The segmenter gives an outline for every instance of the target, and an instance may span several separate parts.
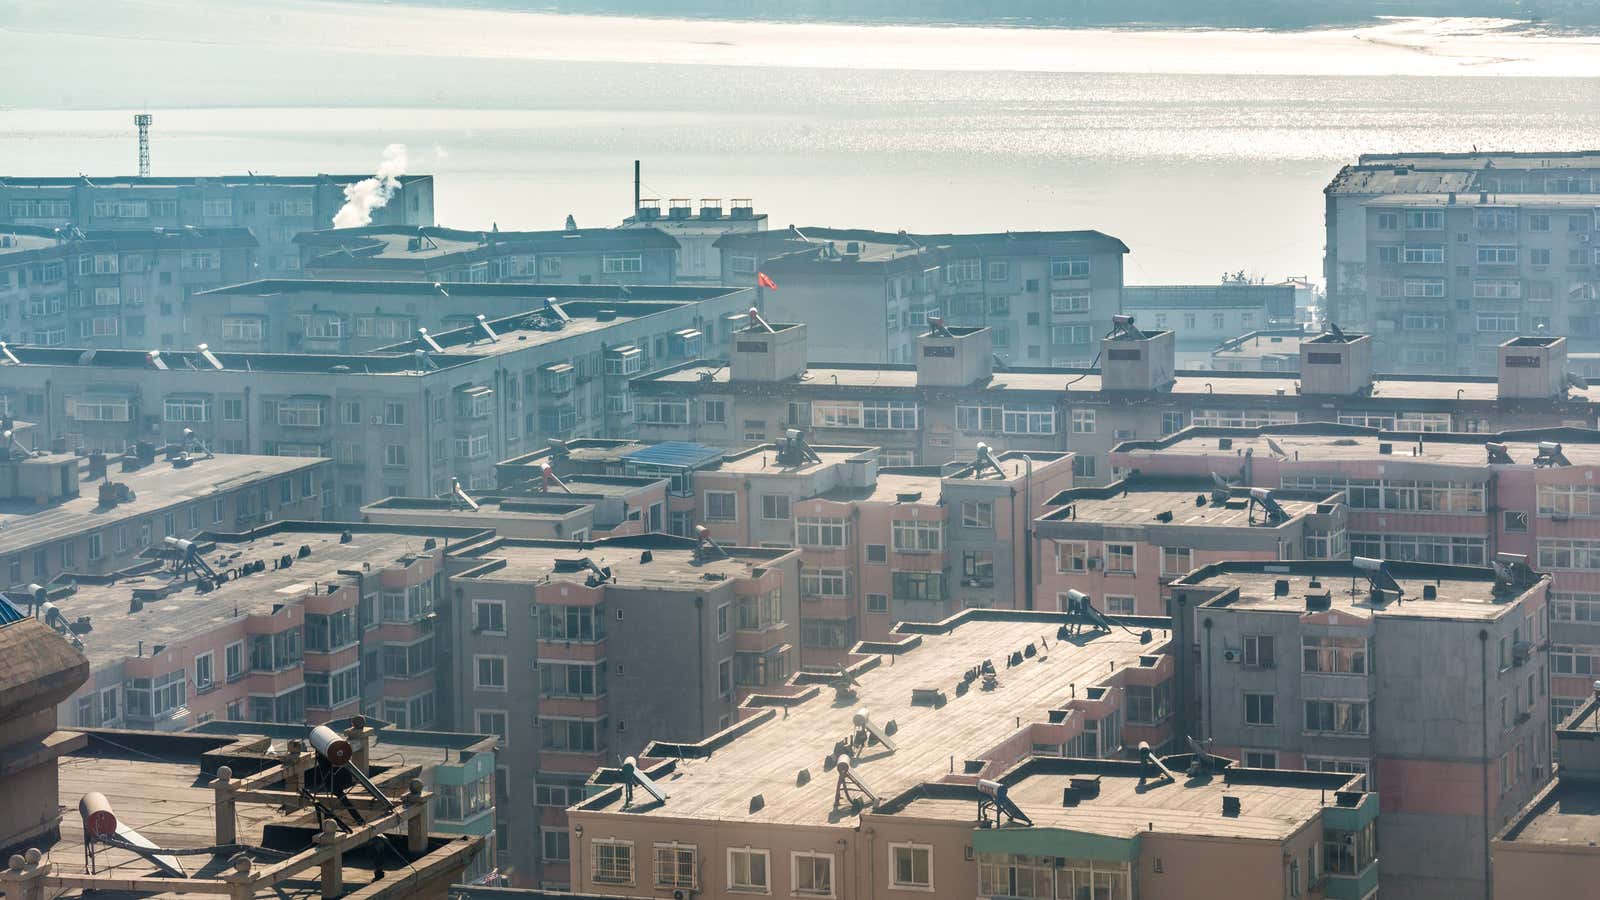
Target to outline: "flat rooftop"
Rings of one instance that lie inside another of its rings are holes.
[[[765,444],[760,446],[725,456],[719,464],[706,468],[701,472],[722,472],[727,473],[802,476],[844,465],[850,460],[860,458],[865,454],[872,454],[875,448],[865,447],[838,447],[813,445],[812,449],[820,459],[816,461],[804,460],[799,465],[787,466],[779,463],[777,445]]]
[[[1313,396],[1298,395],[1299,375],[1290,373],[1178,371],[1171,391],[1162,392],[1198,399],[1202,396],[1277,397],[1290,406],[1322,402]],[[1363,401],[1375,405],[1394,405],[1397,401],[1472,402],[1495,402],[1498,398],[1498,381],[1492,377],[1431,378],[1427,376],[1375,375],[1373,395]],[[1098,369],[1013,367],[995,372],[984,389],[991,392],[1033,391],[1070,404],[1073,395],[1101,393],[1103,384]],[[807,380],[797,387],[822,394],[832,387],[880,389],[888,391],[917,387],[917,370],[910,366],[818,363],[807,366]],[[728,367],[721,362],[700,360],[644,377],[648,381],[693,385],[698,393],[706,390],[702,372],[713,370],[710,385],[726,385],[732,380]],[[1600,385],[1568,392],[1573,401],[1600,401]]]
[[[241,616],[266,613],[316,591],[319,585],[346,582],[339,569],[361,571],[369,562],[373,570],[399,566],[424,555],[423,544],[434,533],[441,541],[460,540],[473,532],[469,529],[384,526],[333,523],[305,528],[305,523],[280,523],[280,528],[266,530],[259,536],[234,540],[197,538],[204,559],[216,569],[231,569],[256,560],[267,561],[264,572],[232,580],[203,595],[187,580],[175,581],[163,571],[120,577],[98,584],[79,581],[75,593],[51,599],[69,620],[88,615],[93,629],[79,636],[92,667],[97,669],[139,655],[141,642],[147,654],[157,645],[170,644],[230,622]],[[134,590],[157,591],[170,588],[173,592],[162,599],[145,601],[139,612],[130,612]],[[274,562],[286,554],[296,557],[291,568],[277,569]],[[351,530],[351,542],[341,543],[341,528]],[[301,546],[311,549],[307,558],[298,557]]]
[[[1252,510],[1248,494],[1233,495],[1220,504],[1212,500],[1208,487],[1197,482],[1193,488],[1168,488],[1133,485],[1115,493],[1085,489],[1064,491],[1049,501],[1049,505],[1061,504],[1061,508],[1048,513],[1045,518],[1054,521],[1122,525],[1147,525],[1242,528],[1266,524],[1264,513]],[[1318,501],[1288,498],[1274,491],[1274,497],[1291,518],[1316,513]],[[1156,517],[1162,513],[1172,513],[1172,520],[1163,522]],[[1201,496],[1207,498],[1204,506],[1198,506],[1195,499]],[[1105,492],[1108,496],[1094,496]]]
[[[1202,433],[1174,435],[1170,442],[1131,442],[1118,448],[1134,458],[1149,454],[1235,457],[1246,451],[1261,459],[1271,459],[1275,454],[1269,440],[1284,451],[1288,459],[1312,463],[1353,461],[1414,462],[1462,466],[1476,470],[1473,481],[1488,478],[1486,442],[1505,443],[1514,465],[1532,466],[1541,439],[1502,440],[1500,435],[1489,434],[1473,435],[1468,440],[1440,439],[1427,433],[1380,433],[1375,431],[1328,434],[1299,434],[1280,431],[1248,429],[1205,429]],[[1573,443],[1561,439],[1568,436],[1554,431],[1550,439],[1562,444],[1562,452],[1572,465],[1600,465],[1600,443]],[[1232,442],[1229,449],[1221,449],[1218,442],[1224,438]],[[1380,454],[1380,444],[1391,447],[1388,455]]]
[[[1244,773],[1229,769],[1209,777],[1185,778],[1190,756],[1164,759],[1179,781],[1140,777],[1140,763],[1034,757],[1005,777],[1009,797],[1033,822],[1035,828],[1059,828],[1122,839],[1150,832],[1250,839],[1282,840],[1292,835],[1334,801],[1333,794],[1351,779],[1349,775],[1257,770]],[[976,799],[932,793],[915,797],[891,814],[921,819],[973,820]],[[1099,777],[1099,796],[1081,799],[1077,806],[1063,806],[1062,797],[1074,777]],[[1240,800],[1239,816],[1221,815],[1224,796]]]
[[[1556,779],[1502,835],[1502,840],[1528,844],[1544,844],[1591,847],[1600,841],[1600,782],[1593,779],[1565,777],[1558,774]]]
[[[71,537],[223,493],[271,478],[298,473],[330,462],[326,459],[235,454],[218,454],[210,458],[197,458],[187,467],[176,467],[162,458],[135,471],[123,472],[116,460],[109,461],[107,473],[110,481],[128,485],[135,498],[108,508],[99,506],[99,482],[86,479],[87,460],[79,460],[79,497],[44,506],[23,498],[0,500],[0,555]]]
[[[632,301],[656,301],[689,302],[717,297],[750,289],[719,286],[688,286],[555,284],[520,282],[455,282],[442,285],[444,293],[432,281],[388,281],[307,278],[303,279],[262,279],[196,292],[195,297],[264,296],[290,297],[305,294],[345,296],[395,296],[452,299],[527,299],[531,309],[537,308],[544,299],[553,297],[559,302],[591,301],[609,303]]]
[[[458,517],[461,525],[469,525],[474,517],[488,517],[521,519],[560,520],[591,505],[559,492],[534,498],[513,496],[485,496],[471,495],[478,504],[477,511],[448,499],[408,497],[388,497],[361,508],[363,514],[373,511],[400,513],[420,513]]]
[[[583,585],[592,573],[587,569],[565,564],[586,557],[600,567],[612,569],[612,587],[622,589],[692,590],[708,583],[753,576],[757,570],[794,551],[782,548],[765,549],[724,547],[729,556],[698,561],[690,539],[654,534],[586,542],[504,538],[473,546],[453,556],[460,561],[481,560],[487,565],[463,572],[460,577],[486,581],[505,581],[521,583],[565,582]],[[641,561],[645,550],[651,553],[650,562]]]
[[[1460,621],[1492,621],[1521,606],[1516,601],[1537,587],[1537,583],[1498,600],[1495,595],[1496,583],[1492,569],[1439,564],[1394,562],[1386,563],[1405,593],[1399,603],[1392,599],[1381,607],[1370,604],[1368,576],[1346,561],[1292,561],[1288,562],[1224,562],[1201,567],[1173,583],[1179,587],[1207,586],[1219,589],[1238,588],[1237,597],[1224,596],[1207,602],[1204,606],[1265,612],[1307,613],[1306,595],[1329,593],[1332,609],[1362,617],[1402,617]],[[1287,593],[1279,595],[1276,591],[1278,581],[1287,581]],[[1435,599],[1423,599],[1428,587],[1436,593]]]
[[[1160,652],[1163,638],[1141,645],[1136,632],[1120,630],[1059,642],[1054,632],[1069,619],[1063,614],[967,611],[948,623],[917,627],[921,643],[856,673],[858,698],[850,703],[836,702],[832,688],[821,684],[805,699],[759,721],[749,719],[709,741],[710,754],[678,760],[674,771],[657,779],[669,798],[666,803],[628,810],[627,814],[682,819],[720,819],[767,825],[853,825],[859,817],[849,808],[834,810],[835,774],[821,767],[836,742],[851,735],[855,710],[865,707],[879,727],[895,722],[896,753],[874,746],[854,761],[853,770],[874,793],[885,800],[950,773],[950,760],[980,759],[1010,738],[1018,726],[1046,722],[1051,711],[1066,707],[1076,684],[1079,697],[1115,668],[1141,665],[1140,657]],[[958,697],[954,689],[964,673],[987,658],[995,659],[1000,685],[990,692],[974,687]],[[582,805],[587,810],[622,812],[621,791],[609,791]],[[1049,648],[1015,667],[1004,666],[1005,657],[1044,637]],[[912,704],[914,689],[944,689],[948,701],[941,707]],[[761,793],[765,804],[752,814],[749,798]],[[797,787],[797,773],[804,768],[812,777]]]
[[[484,357],[463,350],[431,355],[432,369],[421,370],[413,353],[408,349],[397,353],[372,352],[357,354],[244,353],[212,351],[212,355],[225,371],[252,373],[297,373],[336,376],[426,376],[434,371],[468,364]],[[152,371],[156,369],[147,351],[41,347],[12,345],[10,349],[20,365],[77,368],[104,371]],[[171,378],[209,378],[216,369],[198,350],[163,350],[160,356]],[[116,394],[118,387],[107,381],[105,393]],[[13,364],[0,357],[0,371]]]
[[[467,353],[482,357],[502,355],[584,334],[607,330],[622,322],[630,321],[692,305],[693,301],[563,301],[560,305],[570,318],[555,328],[554,319],[542,309],[542,300],[522,312],[486,320],[496,336],[492,339],[476,324],[447,331],[429,332],[433,341],[448,354]],[[375,352],[409,354],[417,350],[428,350],[435,359],[439,354],[419,338],[381,348]],[[629,345],[608,347],[608,352],[624,350]],[[360,361],[365,355],[352,357]]]

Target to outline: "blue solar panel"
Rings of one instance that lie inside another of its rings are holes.
[[[629,461],[646,465],[673,466],[693,469],[721,459],[725,453],[722,449],[695,442],[679,441],[668,441],[627,453],[623,458]]]
[[[2,596],[0,596],[0,627],[19,621],[26,617],[14,606]]]

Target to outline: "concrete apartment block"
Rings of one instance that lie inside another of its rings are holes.
[[[1045,501],[1051,510],[1034,523],[1041,565],[1035,603],[1041,608],[1068,609],[1068,590],[1088,593],[1098,609],[1112,615],[1160,615],[1166,612],[1166,585],[1199,567],[1227,560],[1281,560],[1343,558],[1346,554],[1346,508],[1339,492],[1271,490],[1258,498],[1246,490],[1220,491],[1207,479],[1162,478],[1136,474],[1107,486],[1072,488]]]
[[[335,458],[337,515],[349,519],[362,505],[387,497],[435,497],[449,494],[453,478],[471,491],[494,487],[494,464],[556,439],[596,434],[625,435],[633,430],[632,378],[653,368],[700,356],[703,337],[726,313],[749,307],[741,292],[699,289],[709,297],[699,301],[571,301],[548,307],[538,298],[521,313],[473,321],[473,325],[413,338],[368,353],[324,352],[267,353],[214,348],[155,353],[12,347],[0,355],[0,397],[35,424],[41,440],[65,440],[65,447],[120,451],[130,443],[154,437],[177,441],[186,429],[216,452]],[[222,318],[223,336],[257,348],[278,321],[297,321],[295,293],[289,290],[266,320],[253,314],[240,317],[238,333]],[[373,302],[357,285],[348,295]]]
[[[1556,756],[1561,760],[1555,778],[1524,807],[1495,838],[1492,848],[1494,897],[1557,900],[1580,893],[1599,876],[1595,845],[1600,842],[1600,805],[1595,794],[1600,773],[1600,697],[1591,697],[1564,721],[1555,721]]]
[[[434,627],[453,659],[449,706],[460,726],[501,735],[510,793],[499,814],[503,855],[520,886],[569,884],[566,807],[580,799],[591,771],[639,751],[652,734],[692,742],[730,726],[742,698],[783,684],[796,666],[794,647],[799,616],[798,555],[793,550],[744,548],[656,535],[581,542],[499,538],[452,553],[447,609]]]
[[[1503,400],[1498,378],[1374,375],[1361,335],[1302,344],[1301,353],[1338,357],[1338,362],[1317,362],[1319,371],[1306,381],[1290,373],[1174,371],[1165,331],[1138,340],[1104,337],[1101,369],[1051,369],[988,365],[971,354],[978,376],[966,385],[949,385],[946,377],[908,365],[857,363],[810,363],[779,381],[741,377],[742,369],[720,360],[697,360],[639,377],[630,386],[639,408],[634,419],[637,436],[652,441],[693,440],[733,449],[772,441],[788,428],[801,428],[815,444],[879,447],[884,465],[934,464],[973,459],[979,442],[1004,450],[1072,452],[1078,484],[1105,484],[1116,478],[1106,454],[1124,441],[1159,438],[1189,426],[1242,427],[1304,422],[1336,422],[1420,431],[1494,431],[1559,424],[1592,427],[1596,416],[1590,388],[1572,386],[1550,399]],[[948,339],[928,332],[918,337],[918,347],[942,347]],[[1108,353],[1141,349],[1139,360],[1106,359]],[[739,335],[725,353],[737,361]],[[1157,372],[1173,375],[1156,384]]]
[[[1242,487],[1343,492],[1348,506],[1348,547],[1355,556],[1483,566],[1503,552],[1525,555],[1532,567],[1551,576],[1549,686],[1553,721],[1560,721],[1592,693],[1593,672],[1600,671],[1600,561],[1600,504],[1589,510],[1600,450],[1592,431],[1562,428],[1479,435],[1381,432],[1348,426],[1320,425],[1254,429],[1194,429],[1161,441],[1128,443],[1113,453],[1113,464],[1153,477],[1220,475]]]
[[[0,338],[13,343],[52,347],[160,349],[189,345],[193,338],[192,297],[203,291],[257,277],[258,238],[245,228],[125,228],[112,230],[0,225]]]
[[[159,451],[147,444],[118,459],[43,453],[27,455],[0,446],[0,568],[0,588],[19,590],[30,584],[46,585],[61,578],[107,576],[146,561],[146,551],[162,549],[164,537],[192,538],[205,530],[246,530],[277,519],[320,520],[330,509],[333,473],[331,460],[243,455],[202,456],[173,447]]]
[[[739,282],[725,282],[722,253],[717,244],[718,239],[727,234],[763,232],[768,228],[768,214],[755,212],[750,198],[733,198],[725,208],[721,198],[702,198],[696,210],[688,198],[671,198],[664,215],[659,198],[640,198],[634,214],[624,219],[620,227],[624,229],[657,229],[675,238],[679,245],[676,258],[676,283],[716,285],[753,282],[753,272]]]
[[[1221,368],[1211,364],[1211,354],[1220,344],[1252,332],[1294,327],[1297,285],[1293,283],[1263,284],[1225,282],[1220,284],[1197,285],[1123,286],[1121,296],[1121,312],[1134,315],[1154,330],[1172,330],[1181,336],[1177,348],[1177,366],[1187,370]]]
[[[0,177],[0,223],[54,228],[72,226],[83,230],[143,228],[246,228],[260,241],[258,277],[294,277],[300,272],[300,252],[293,239],[298,233],[328,227],[345,202],[344,188],[371,176],[361,175],[270,176],[252,174],[190,177],[135,177],[125,176],[46,178]],[[376,225],[431,226],[434,222],[434,187],[431,175],[401,175],[399,192],[387,205],[371,211]]]
[[[1497,345],[1516,334],[1560,334],[1574,342],[1573,352],[1593,353],[1600,345],[1600,323],[1592,309],[1599,290],[1595,208],[1600,204],[1600,154],[1591,151],[1570,153],[1469,153],[1363,154],[1355,164],[1343,167],[1326,188],[1327,247],[1324,267],[1330,321],[1372,333],[1388,371],[1445,374],[1486,374],[1495,370]]]
[[[1196,647],[1192,662],[1179,669],[1194,680],[1178,690],[1184,715],[1198,714],[1191,728],[1224,755],[1236,755],[1248,765],[1367,774],[1368,786],[1383,796],[1379,865],[1386,894],[1420,898],[1479,896],[1490,890],[1490,839],[1550,779],[1549,676],[1537,647],[1549,637],[1545,608],[1550,579],[1515,563],[1503,569],[1391,561],[1376,571],[1344,561],[1219,562],[1196,570],[1169,586],[1178,647]]]
[[[415,281],[445,283],[527,282],[596,285],[668,285],[675,284],[679,242],[668,233],[656,228],[620,229],[594,228],[551,231],[489,231],[434,227],[404,227],[388,224],[301,232],[293,238],[301,253],[301,268],[311,278],[374,281]]]

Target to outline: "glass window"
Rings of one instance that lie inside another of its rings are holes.
[[[746,848],[742,849],[734,849],[730,848],[728,852],[728,885],[730,891],[770,893],[770,851]]]
[[[892,887],[923,889],[932,889],[931,859],[932,847],[928,845],[908,844],[889,844],[890,883]]]

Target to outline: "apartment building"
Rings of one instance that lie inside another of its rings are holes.
[[[1295,320],[1295,286],[1291,284],[1263,284],[1225,282],[1207,285],[1122,286],[1121,312],[1134,315],[1154,330],[1173,330],[1177,336],[1176,364],[1179,369],[1195,370],[1212,368],[1211,355],[1218,345],[1244,334],[1261,330],[1292,326]],[[1108,318],[1099,334],[1111,330]]]
[[[1010,364],[1089,367],[1096,355],[1098,336],[1111,329],[1112,317],[1121,311],[1124,243],[1096,231],[1076,231],[914,235],[856,230],[792,227],[786,231],[727,236],[717,241],[724,254],[724,284],[753,284],[758,268],[779,286],[763,293],[763,308],[772,319],[808,323],[813,331],[815,359],[901,364],[915,362],[916,336],[929,314],[945,317],[952,325],[990,327],[995,354]]]
[[[795,667],[795,630],[798,619],[798,555],[793,550],[738,548],[656,534],[581,542],[499,538],[452,553],[448,611],[437,626],[454,654],[453,708],[462,727],[499,734],[511,792],[501,815],[501,844],[516,867],[519,886],[571,884],[566,808],[584,795],[584,783],[594,769],[638,752],[653,734],[689,743],[729,727],[743,698],[783,685]]]
[[[1326,189],[1327,234],[1325,265],[1330,320],[1348,327],[1370,330],[1395,372],[1474,374],[1494,371],[1497,344],[1516,334],[1564,335],[1574,342],[1574,351],[1594,352],[1600,345],[1600,318],[1594,313],[1600,287],[1600,245],[1591,243],[1597,230],[1596,206],[1600,204],[1600,154],[1589,152],[1547,154],[1504,153],[1363,155],[1356,165],[1343,167]]]
[[[671,285],[675,280],[679,244],[677,238],[658,228],[605,229],[601,228],[530,231],[469,230],[439,227],[408,227],[399,223],[301,232],[293,238],[301,253],[301,268],[312,278],[376,281],[418,281],[452,283],[527,282],[607,285]]]
[[[292,239],[301,232],[327,227],[345,202],[344,189],[369,175],[271,176],[250,174],[188,177],[135,177],[129,176],[36,178],[0,177],[0,225],[73,226],[83,230],[163,228],[247,228],[259,241],[257,277],[294,277],[300,270],[300,250]],[[434,183],[431,175],[400,175],[398,194],[386,205],[372,210],[373,220],[380,225],[426,227],[434,224]]]
[[[746,311],[754,293],[744,289],[693,287],[631,287],[517,283],[467,284],[391,281],[293,280],[277,279],[237,284],[205,292],[195,298],[192,335],[217,350],[278,353],[364,353],[417,339],[422,328],[435,335],[468,328],[479,339],[486,337],[478,325],[478,315],[495,321],[525,315],[561,337],[580,331],[608,328],[607,323],[709,302],[717,310]],[[669,359],[695,349],[695,337],[684,330],[662,336],[654,356]],[[557,304],[569,317],[557,328],[548,304]]]
[[[720,198],[701,198],[697,209],[688,197],[668,199],[665,215],[659,198],[641,198],[633,215],[625,218],[619,227],[623,229],[655,229],[670,235],[678,241],[675,283],[716,285],[737,283],[723,280],[724,268],[721,251],[716,245],[718,239],[727,234],[763,232],[768,228],[768,214],[755,212],[752,199],[734,197],[726,208]],[[738,283],[753,284],[753,275]]]
[[[195,293],[257,276],[258,239],[246,228],[157,228],[82,231],[74,227],[0,226],[0,333],[10,343],[91,348],[164,348],[187,343],[193,334],[190,300]]]
[[[1185,670],[1193,685],[1179,690],[1179,709],[1199,713],[1194,729],[1224,755],[1237,755],[1248,766],[1297,768],[1367,775],[1369,787],[1382,795],[1383,813],[1377,836],[1384,897],[1456,898],[1489,894],[1491,838],[1549,781],[1551,769],[1547,611],[1549,578],[1512,559],[1498,568],[1392,561],[1365,567],[1346,561],[1223,562],[1202,567],[1170,585],[1179,646],[1198,648]]]
[[[577,474],[546,478],[541,471],[530,480],[514,479],[503,482],[501,488],[489,493],[454,492],[447,498],[390,497],[361,508],[363,520],[396,524],[480,524],[504,537],[561,539],[573,541],[661,532],[665,527],[668,481],[655,477]],[[672,533],[688,536],[693,529]],[[544,456],[548,451],[523,456]]]
[[[281,521],[240,533],[203,532],[193,537],[195,566],[186,548],[163,548],[112,576],[47,584],[44,593],[90,661],[89,679],[58,708],[62,725],[173,732],[216,721],[275,723],[297,727],[364,714],[402,728],[434,729],[451,721],[440,671],[450,649],[435,644],[432,614],[443,587],[444,552],[489,533],[465,527],[434,528]]]
[[[247,455],[201,455],[174,446],[161,451],[144,443],[119,459],[58,453],[27,453],[0,445],[0,583],[6,589],[87,577],[104,577],[141,562],[168,537],[191,538],[206,530],[247,530],[259,524],[286,518],[318,521],[331,510],[333,471],[331,460]]]
[[[634,379],[637,435],[648,440],[699,440],[731,448],[771,441],[787,428],[804,428],[815,443],[878,447],[887,465],[926,464],[973,458],[978,442],[1013,450],[1071,451],[1078,484],[1103,484],[1114,479],[1106,455],[1114,444],[1169,435],[1190,426],[1253,426],[1311,421],[1338,421],[1408,430],[1489,432],[1554,424],[1593,427],[1592,389],[1541,381],[1538,393],[1517,381],[1524,373],[1542,379],[1564,370],[1564,345],[1531,338],[1533,351],[1513,355],[1541,357],[1538,370],[1508,366],[1499,378],[1468,376],[1450,378],[1374,375],[1369,335],[1328,335],[1301,341],[1302,375],[1175,371],[1172,332],[1117,332],[1102,339],[1102,365],[1095,370],[995,366],[990,330],[948,326],[918,336],[916,365],[808,363],[807,325],[763,322],[736,332],[723,361],[695,360]]]
[[[1494,898],[1526,898],[1530,900],[1560,900],[1583,890],[1580,885],[1593,884],[1600,871],[1594,845],[1600,844],[1600,797],[1595,796],[1600,777],[1600,699],[1591,698],[1564,720],[1555,722],[1556,755],[1561,761],[1554,778],[1495,837],[1492,849]]]
[[[0,354],[0,396],[50,440],[65,438],[70,446],[114,451],[151,435],[177,440],[186,428],[216,452],[335,458],[338,516],[354,517],[361,505],[386,497],[434,497],[449,494],[452,477],[472,491],[494,487],[494,464],[554,438],[627,433],[634,429],[630,380],[641,372],[701,355],[702,329],[713,331],[741,297],[732,293],[699,302],[577,303],[540,308],[364,353],[263,353],[202,349],[155,353],[16,347]]]
[[[737,724],[700,742],[651,741],[634,768],[658,784],[665,801],[652,799],[635,776],[613,768],[596,773],[599,791],[569,810],[575,892],[646,896],[674,888],[717,899],[751,891],[786,896],[885,896],[904,889],[951,896],[980,896],[976,861],[963,846],[981,843],[972,825],[977,779],[999,779],[1032,754],[1114,759],[1143,740],[1159,747],[1171,736],[1170,684],[1173,672],[1162,618],[1131,619],[1131,630],[1102,631],[1064,613],[969,609],[939,623],[900,623],[888,641],[863,642],[840,673],[801,673],[771,695],[747,702]],[[921,815],[916,803],[958,791],[973,794],[962,824],[942,813]],[[1064,857],[1112,862],[1089,849],[1092,839]],[[1119,897],[1129,900],[1126,874]],[[1037,830],[1041,842],[1055,831]],[[1059,636],[1086,627],[1079,637]]]
[[[1102,611],[1113,616],[1166,614],[1166,585],[1198,567],[1226,560],[1282,560],[1342,558],[1348,554],[1345,506],[1340,492],[1324,490],[1268,490],[1256,495],[1247,490],[1220,491],[1208,478],[1152,477],[1140,473],[1107,485],[1067,489],[1045,501],[1050,511],[1033,523],[1041,561],[1035,604],[1042,608],[1069,609],[1068,591],[1087,592]]]

